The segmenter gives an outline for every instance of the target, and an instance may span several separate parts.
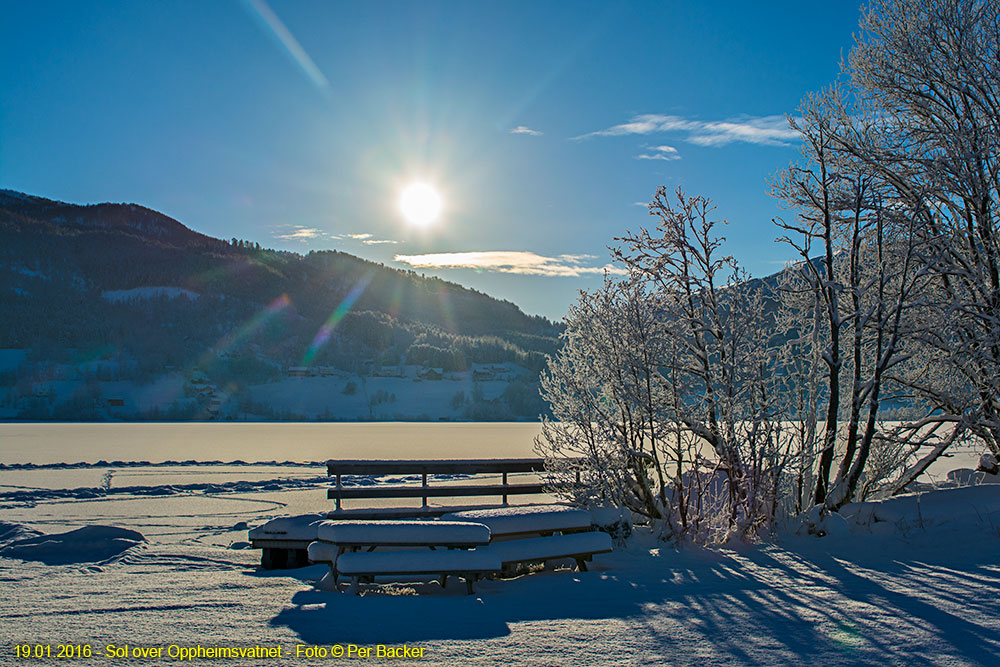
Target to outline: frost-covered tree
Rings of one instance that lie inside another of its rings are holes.
[[[834,134],[835,150],[855,160],[878,179],[894,209],[913,217],[918,261],[935,279],[914,302],[919,312],[913,332],[915,363],[900,366],[888,374],[927,402],[931,414],[897,433],[911,442],[935,445],[897,481],[894,491],[901,491],[953,442],[971,434],[994,454],[1000,454],[1000,238],[1000,27],[1000,4],[995,0],[873,0],[862,16],[861,32],[846,64],[855,103],[850,113],[861,120],[861,131]]]
[[[771,340],[766,333],[764,295],[750,283],[731,257],[722,255],[711,201],[677,192],[673,201],[661,187],[649,207],[658,220],[656,228],[624,236],[614,254],[629,270],[628,278],[618,281],[606,278],[603,290],[583,294],[566,319],[565,345],[542,376],[543,395],[553,406],[553,421],[545,423],[537,445],[569,482],[578,471],[586,484],[577,494],[612,500],[652,519],[663,521],[671,535],[709,542],[751,537],[769,529],[777,507],[780,477],[789,457],[780,433]],[[582,466],[570,461],[581,456]]]
[[[574,490],[575,500],[613,501],[652,519],[665,519],[669,510],[665,469],[657,458],[662,449],[664,426],[657,421],[664,399],[657,367],[648,360],[660,356],[654,347],[663,343],[651,298],[634,280],[616,281],[606,276],[602,289],[582,293],[565,318],[564,345],[540,378],[543,396],[552,404],[553,420],[544,420],[538,447],[550,460],[549,471],[572,482],[578,473],[585,487]]]
[[[796,353],[789,359],[791,376],[813,388],[821,377],[824,391],[812,391],[808,405],[799,403],[794,413],[803,440],[798,449],[815,453],[803,461],[803,476],[812,476],[813,503],[832,511],[857,498],[859,490],[872,490],[875,481],[867,465],[875,447],[883,454],[899,449],[894,445],[886,449],[886,431],[879,426],[880,411],[891,390],[890,372],[911,357],[906,345],[913,333],[915,299],[928,287],[928,273],[919,260],[925,245],[916,230],[920,216],[896,196],[895,190],[864,162],[841,150],[841,142],[871,132],[865,121],[847,112],[841,91],[835,88],[823,96],[810,98],[802,109],[802,118],[791,123],[803,138],[803,159],[776,177],[772,193],[795,211],[794,218],[775,220],[782,232],[780,240],[790,245],[801,258],[780,290],[788,313],[783,327],[798,334],[792,341]]]

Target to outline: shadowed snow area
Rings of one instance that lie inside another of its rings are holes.
[[[145,521],[159,525],[153,540],[97,563],[53,565],[7,557],[0,558],[0,624],[5,629],[0,664],[14,643],[88,642],[101,650],[87,664],[120,664],[121,660],[101,657],[106,644],[231,646],[278,645],[288,657],[298,644],[408,644],[426,648],[421,664],[548,665],[808,665],[994,665],[1000,650],[1000,484],[897,498],[879,507],[865,504],[820,537],[790,534],[777,543],[734,550],[674,549],[639,530],[623,551],[596,556],[590,572],[552,569],[514,578],[479,582],[476,596],[466,596],[460,581],[443,588],[433,580],[397,580],[366,586],[362,597],[319,588],[325,566],[264,572],[258,569],[259,551],[244,549],[245,525],[214,501],[196,509],[177,504],[176,517],[159,505],[184,499],[142,497],[121,508],[120,522],[138,528]],[[7,546],[51,543],[50,555],[102,538],[138,544],[136,533],[93,526],[91,531],[32,537],[29,526],[0,525]],[[50,526],[63,508],[111,503],[56,501],[18,509],[20,516],[34,512]],[[347,660],[292,658],[296,665],[347,664]],[[272,503],[283,494],[273,492],[242,495]]]

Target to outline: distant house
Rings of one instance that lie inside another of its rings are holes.
[[[473,370],[473,381],[487,381],[493,379],[493,375],[491,372],[478,370]]]
[[[290,377],[306,377],[313,376],[315,373],[308,367],[297,366],[299,367],[289,367],[286,374]]]
[[[443,369],[433,368],[428,368],[420,373],[420,377],[427,380],[442,380],[444,376]]]

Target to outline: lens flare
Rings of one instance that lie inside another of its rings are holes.
[[[302,366],[309,366],[317,354],[327,343],[336,327],[357,300],[362,295],[374,276],[374,273],[368,273],[360,279],[350,292],[341,302],[318,331],[303,358]]]

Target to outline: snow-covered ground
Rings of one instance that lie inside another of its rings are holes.
[[[996,665],[1000,657],[1000,484],[961,488],[851,508],[850,519],[828,523],[825,538],[787,532],[773,544],[729,550],[675,549],[639,529],[624,549],[596,557],[589,573],[560,568],[478,584],[476,596],[465,596],[463,586],[408,582],[385,584],[360,597],[317,589],[323,566],[265,572],[256,567],[260,553],[246,548],[246,529],[274,515],[327,509],[321,467],[289,464],[162,464],[151,463],[131,466],[56,466],[0,470],[0,664],[171,664],[174,660],[112,658],[19,660],[15,645],[88,644],[101,656],[109,644],[139,648],[179,646],[281,647],[283,659],[218,660],[222,664],[352,665],[359,660],[295,657],[296,646],[407,646],[424,648],[423,658],[393,660],[394,664],[489,665]],[[93,492],[67,493],[79,483]],[[107,471],[114,469],[107,488],[101,486]]]

